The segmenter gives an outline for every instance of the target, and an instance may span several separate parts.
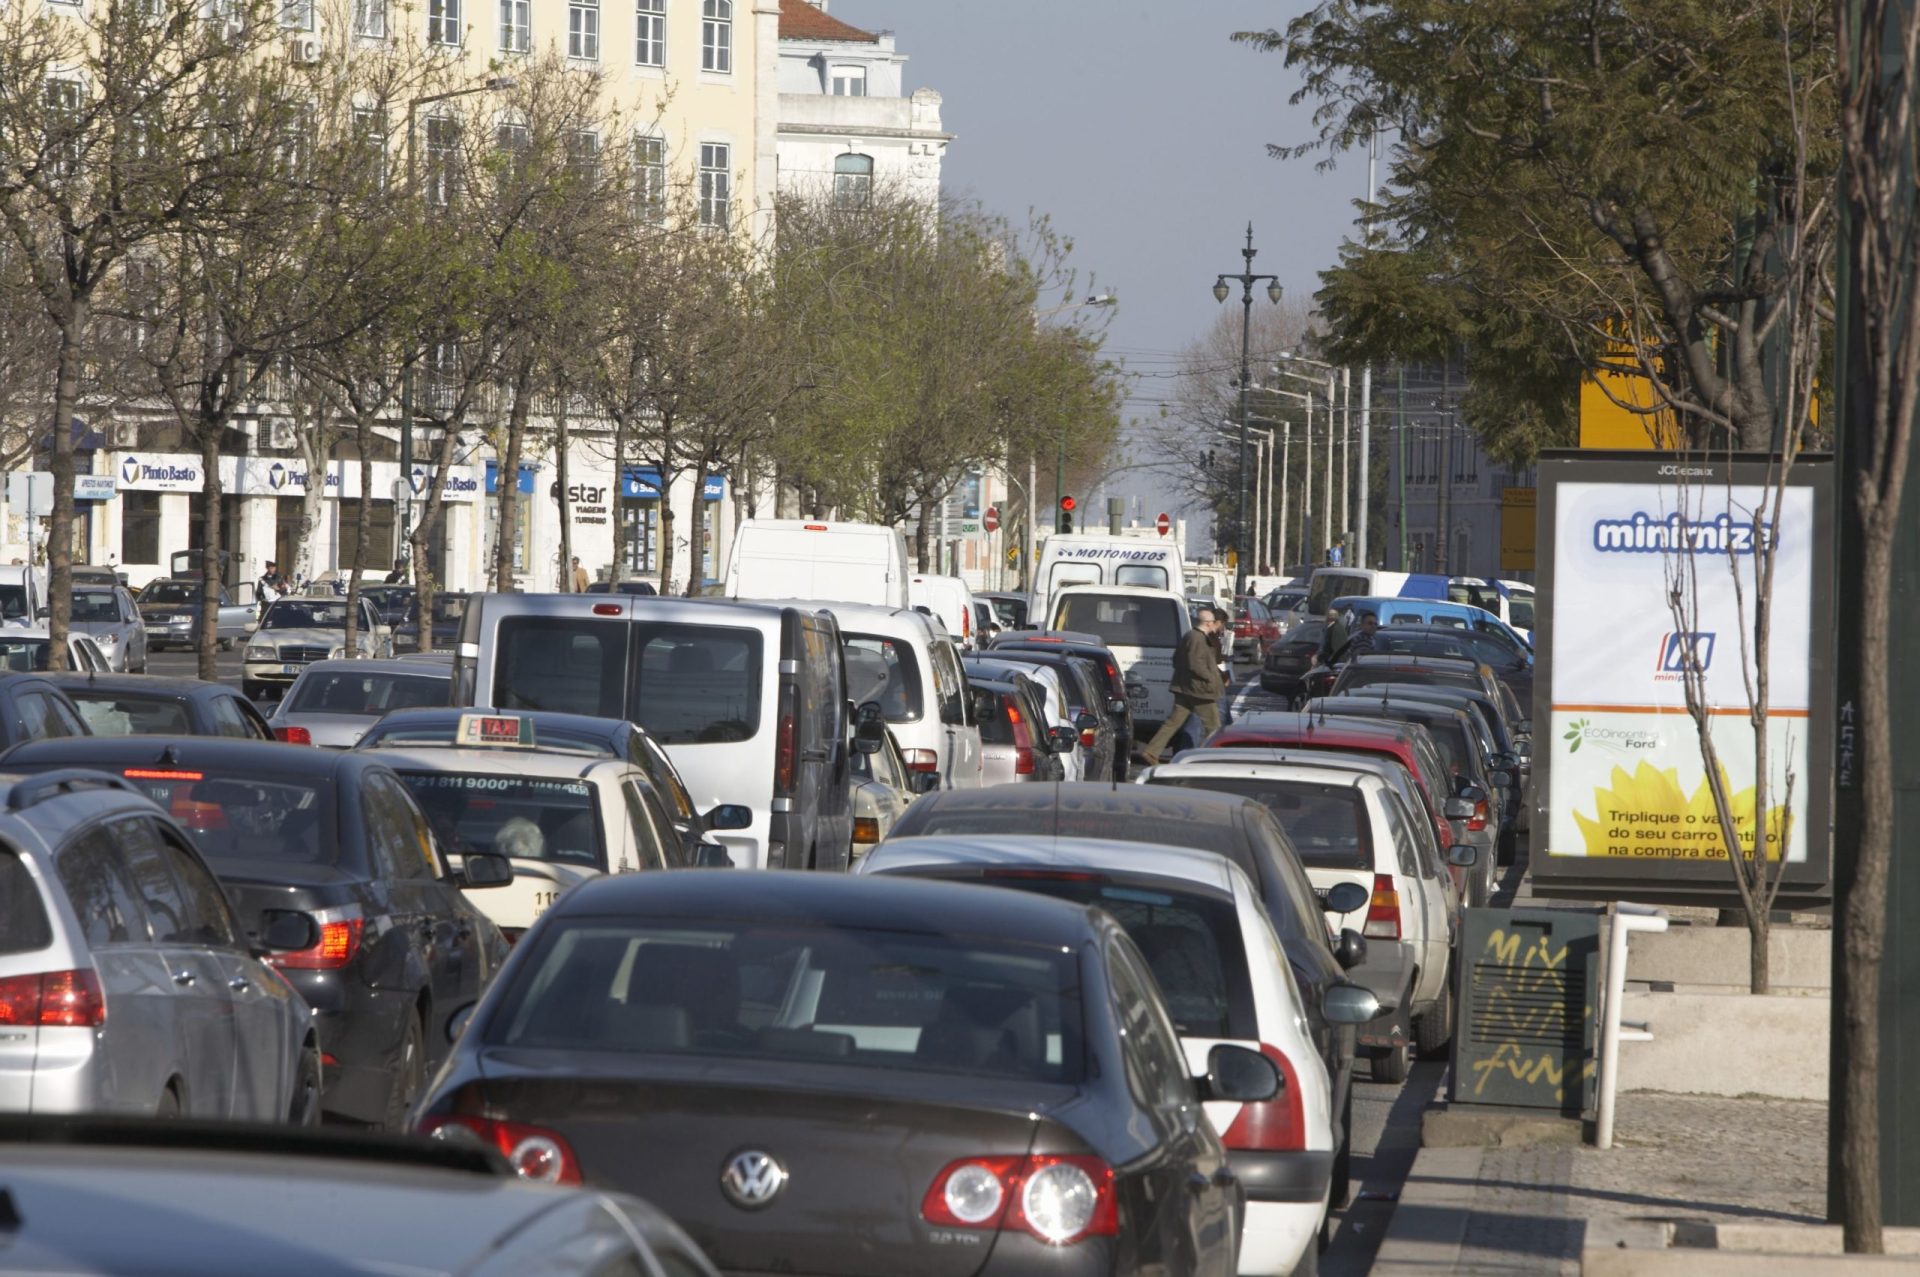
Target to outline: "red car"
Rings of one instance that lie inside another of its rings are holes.
[[[1282,633],[1278,620],[1270,608],[1256,596],[1242,594],[1234,599],[1234,617],[1232,622],[1233,648],[1232,658],[1236,663],[1263,662],[1269,646],[1280,641]]]

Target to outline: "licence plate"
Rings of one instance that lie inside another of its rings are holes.
[[[1142,685],[1133,685],[1128,688],[1129,699],[1132,703],[1144,705],[1149,699],[1149,690]]]
[[[297,664],[283,664],[280,669],[280,673],[288,675],[297,675],[303,671],[304,666]]]

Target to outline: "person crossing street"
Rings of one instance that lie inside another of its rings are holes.
[[[1170,685],[1176,707],[1153,737],[1135,757],[1135,761],[1154,766],[1162,761],[1161,754],[1190,717],[1197,718],[1203,730],[1203,740],[1220,729],[1219,702],[1224,689],[1214,637],[1224,626],[1218,610],[1203,606],[1195,612],[1195,625],[1183,639],[1175,654],[1173,675]]]

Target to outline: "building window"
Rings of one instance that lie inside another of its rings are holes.
[[[531,146],[530,130],[526,125],[515,122],[501,122],[495,128],[496,148],[505,161],[508,173],[516,181],[523,179],[527,169]]]
[[[730,225],[730,148],[727,144],[702,143],[700,147],[699,196],[698,220],[702,226],[723,228]]]
[[[160,560],[160,494],[152,492],[125,491],[120,494],[121,510],[121,538],[119,559],[122,564],[158,564]]]
[[[68,78],[49,78],[45,88],[45,142],[48,167],[56,177],[72,177],[79,172],[82,154],[81,125],[85,92],[81,81]]]
[[[702,69],[709,72],[731,73],[732,0],[703,0],[702,45]]]
[[[665,48],[665,0],[636,0],[636,65],[659,67],[664,66]]]
[[[598,170],[599,136],[593,130],[574,130],[567,137],[567,168],[569,176],[584,189],[592,189]]]
[[[568,57],[584,60],[597,60],[599,56],[600,18],[599,0],[571,0],[569,7]]]
[[[457,121],[443,117],[429,117],[426,122],[425,151],[426,162],[424,192],[429,206],[449,207],[457,196],[459,163],[459,126]]]
[[[353,13],[353,31],[356,36],[374,39],[384,39],[387,34],[387,0],[354,0]]]
[[[315,29],[314,0],[282,0],[279,11],[279,24],[282,29],[293,31],[311,31]]]
[[[429,40],[431,44],[457,47],[463,43],[460,6],[462,0],[429,0],[428,8],[429,24]]]
[[[843,154],[835,158],[833,196],[835,204],[844,207],[864,207],[870,203],[873,183],[874,161],[870,156],[855,154]]]
[[[637,216],[645,222],[658,223],[665,221],[667,199],[666,146],[663,138],[639,135],[634,140],[635,204]]]
[[[531,0],[500,0],[500,45],[503,52],[519,54],[529,53],[531,45]]]
[[[658,500],[651,498],[628,498],[622,500],[621,511],[625,532],[625,567],[628,572],[647,574],[657,572]]]
[[[384,191],[387,185],[387,131],[385,111],[377,108],[353,108],[352,117],[354,143],[362,149],[365,165],[365,177],[373,190]]]
[[[867,95],[867,79],[866,68],[862,66],[836,66],[831,69],[830,80],[830,93],[834,96],[844,96],[863,97]]]

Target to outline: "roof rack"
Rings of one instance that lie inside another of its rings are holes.
[[[20,811],[52,798],[93,788],[112,789],[141,797],[143,792],[122,778],[104,772],[82,768],[64,768],[29,777],[14,784],[8,792],[5,808],[10,811]]]

